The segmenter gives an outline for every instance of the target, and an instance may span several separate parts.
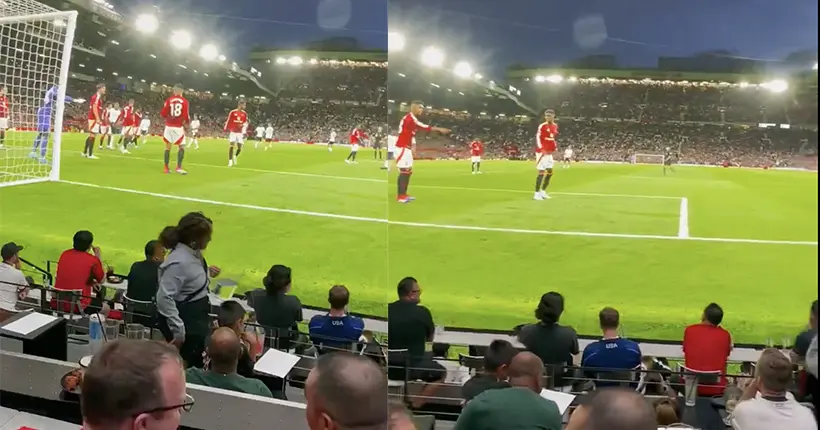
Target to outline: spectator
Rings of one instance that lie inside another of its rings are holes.
[[[806,362],[806,356],[813,339],[817,336],[818,306],[817,299],[811,304],[809,319],[809,324],[807,328],[799,334],[797,336],[794,342],[794,345],[791,356],[793,362],[801,364]]]
[[[218,316],[218,326],[232,329],[239,339],[241,350],[237,366],[237,373],[243,377],[251,378],[255,376],[253,369],[256,358],[261,352],[262,348],[255,336],[245,330],[245,320],[246,312],[242,305],[238,302],[231,300],[223,302],[219,307]]]
[[[399,403],[391,403],[389,406],[389,423],[387,428],[391,430],[417,430],[416,426],[405,407]]]
[[[446,379],[446,369],[434,360],[431,354],[425,351],[426,343],[434,341],[435,327],[431,313],[426,307],[420,305],[421,289],[416,279],[411,277],[404,277],[397,286],[398,300],[388,305],[388,350],[406,350],[406,353],[392,353],[388,358],[388,374],[391,379],[402,380],[406,378],[411,381],[419,380],[427,382],[420,394],[412,399],[412,406],[419,409],[441,387],[441,383]]]
[[[289,350],[291,340],[296,340],[298,336],[298,328],[297,324],[303,320],[302,309],[302,304],[296,296],[289,294],[292,283],[292,268],[282,265],[273,265],[263,279],[264,290],[255,290],[250,293],[248,300],[255,312],[257,322],[267,330],[266,343],[275,338],[277,343],[265,345],[283,350]]]
[[[735,430],[765,430],[778,429],[801,430],[817,430],[817,423],[813,414],[808,408],[798,403],[786,389],[793,382],[792,362],[780,351],[770,347],[762,352],[756,367],[756,380],[748,386],[732,414],[732,424]]]
[[[28,280],[20,269],[20,259],[18,253],[24,248],[11,241],[3,245],[0,251],[0,257],[2,257],[2,263],[0,263],[0,322],[4,321],[13,315],[17,312],[16,305],[19,298],[25,294],[26,288],[29,284]]]
[[[685,330],[683,338],[683,349],[685,364],[687,368],[698,371],[720,371],[721,375],[718,385],[698,385],[698,394],[702,396],[718,396],[722,395],[727,383],[726,374],[727,361],[732,350],[732,341],[730,333],[720,326],[724,315],[721,306],[711,302],[704,310],[701,323],[688,326]]]
[[[180,354],[187,365],[201,368],[203,364],[203,353],[205,349],[205,340],[211,329],[209,291],[210,277],[218,276],[220,269],[215,266],[208,266],[202,254],[210,242],[213,231],[212,221],[199,212],[192,212],[183,216],[176,226],[168,226],[160,233],[160,241],[165,248],[171,251],[159,269],[159,287],[156,297],[156,301],[159,320],[159,327],[167,341],[171,342],[180,350]]]
[[[88,315],[98,313],[107,316],[110,310],[110,306],[104,302],[104,291],[101,285],[105,277],[100,248],[93,245],[94,235],[89,231],[82,230],[75,233],[72,248],[63,252],[58,259],[54,289],[60,291],[75,292],[81,295],[79,302],[79,309],[71,309],[71,301],[66,299],[60,300],[52,297],[52,307],[66,313],[72,312],[82,312]]]
[[[607,388],[597,390],[579,400],[579,405],[570,417],[566,430],[658,430],[654,412],[643,396],[633,390],[621,388]]]
[[[562,415],[554,402],[541,397],[544,366],[540,358],[529,352],[521,352],[512,359],[509,369],[509,378],[510,388],[488,390],[476,397],[466,405],[455,426],[455,430],[527,429],[562,430]]]
[[[506,388],[510,387],[508,381],[508,372],[511,361],[519,352],[510,342],[498,339],[491,342],[484,355],[484,368],[482,373],[473,377],[464,383],[462,387],[462,395],[465,401],[468,402],[480,394],[488,390],[495,389]]]
[[[144,252],[145,260],[133,263],[127,277],[128,281],[126,295],[128,299],[145,302],[154,302],[159,286],[159,280],[158,271],[165,258],[165,249],[158,240],[151,240],[145,245]],[[132,322],[153,328],[155,321],[151,316],[152,306],[146,306],[136,303],[126,302],[126,311],[132,314]]]
[[[81,385],[81,409],[83,417],[83,428],[88,430],[133,429],[171,430],[180,427],[180,411],[190,411],[195,401],[186,394],[186,385],[180,358],[175,349],[168,344],[151,341],[121,339],[106,343],[94,357],[84,373]]]
[[[309,331],[312,342],[316,345],[320,354],[345,349],[350,350],[352,345],[360,341],[364,328],[364,321],[360,318],[347,314],[347,308],[350,298],[349,290],[344,285],[336,285],[331,287],[328,293],[329,313],[322,315],[316,315],[309,321]]]
[[[587,374],[594,378],[598,372],[596,370],[607,372],[632,370],[641,366],[642,356],[639,345],[633,341],[621,338],[618,334],[619,322],[619,314],[617,310],[607,306],[599,312],[599,324],[603,334],[603,340],[593,342],[587,345],[583,352],[581,364]],[[618,385],[620,381],[605,381],[600,379],[595,381],[596,387],[602,387]]]
[[[389,418],[387,396],[387,381],[381,368],[368,358],[348,353],[342,352],[321,356],[307,378],[305,389],[307,423],[311,430],[340,429],[382,430],[387,428]]]
[[[519,341],[530,351],[539,357],[544,363],[550,383],[556,390],[569,391],[570,387],[565,379],[572,375],[571,370],[564,367],[573,365],[573,357],[579,353],[579,346],[576,331],[570,327],[557,324],[564,309],[564,297],[558,292],[548,292],[543,295],[534,314],[540,322],[522,327],[519,336]]]
[[[660,426],[666,427],[681,423],[681,416],[679,404],[675,399],[669,398],[662,398],[654,401],[654,408],[657,425]]]
[[[191,367],[186,370],[186,381],[189,383],[267,397],[273,397],[271,391],[260,380],[243,377],[236,372],[242,349],[240,339],[232,329],[226,327],[222,327],[215,330],[210,336],[207,347],[208,369],[204,370],[196,367]]]

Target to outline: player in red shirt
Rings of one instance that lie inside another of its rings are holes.
[[[399,133],[396,142],[396,165],[399,170],[399,174],[397,183],[398,187],[397,201],[400,203],[407,203],[415,199],[407,195],[407,191],[409,186],[410,177],[412,173],[413,159],[412,149],[415,143],[415,133],[419,129],[447,134],[451,130],[443,128],[430,126],[419,121],[417,117],[423,115],[423,103],[420,101],[412,101],[409,112],[402,119],[399,126]]]
[[[536,157],[538,174],[535,189],[534,200],[543,200],[551,198],[546,192],[553,172],[554,163],[553,154],[557,149],[556,137],[558,134],[558,127],[555,121],[555,112],[551,109],[547,109],[544,114],[545,122],[539,125],[537,135]]]
[[[9,126],[9,107],[8,100],[6,96],[6,86],[0,86],[0,150],[4,147],[5,136],[6,130]]]
[[[183,95],[183,88],[179,83],[173,86],[173,95],[166,100],[162,109],[160,115],[165,121],[165,126],[163,137],[166,147],[164,154],[164,173],[170,173],[169,166],[171,146],[176,144],[178,148],[176,172],[184,175],[188,173],[182,167],[182,163],[184,156],[184,152],[185,126],[190,122],[189,109],[189,104],[187,100]]]
[[[359,149],[360,145],[368,138],[367,134],[363,131],[360,125],[355,128],[352,131],[349,138],[350,144],[351,146],[350,153],[345,161],[348,164],[352,163],[356,163],[355,159]]]
[[[101,83],[96,85],[97,91],[90,99],[88,117],[88,136],[86,140],[84,150],[82,155],[90,159],[98,159],[93,154],[94,144],[97,134],[100,134],[103,129],[104,122],[103,99],[106,92],[106,85]],[[101,136],[100,146],[102,144],[102,140],[105,136]]]
[[[129,99],[127,103],[120,112],[119,116],[115,121],[120,124],[122,129],[118,143],[118,145],[122,145],[122,150],[127,153],[127,148],[130,143],[135,142],[136,130],[136,116],[134,104],[135,104],[134,99]]]
[[[472,174],[481,174],[480,168],[481,160],[484,150],[482,142],[475,140],[470,143],[471,162],[472,168]]]
[[[246,106],[246,101],[240,98],[237,108],[230,111],[223,130],[229,132],[229,167],[237,165],[237,158],[240,154],[244,143],[245,133],[248,126],[248,118],[245,110]],[[234,153],[235,147],[237,152]]]

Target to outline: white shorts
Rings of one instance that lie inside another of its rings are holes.
[[[229,133],[229,143],[234,144],[243,144],[244,142],[244,135],[241,133],[230,132],[232,133]]]
[[[8,118],[0,118],[0,130],[5,130],[9,128],[9,122]]]
[[[110,126],[102,125],[100,127],[100,134],[106,135],[110,134],[111,127]]]
[[[196,137],[198,134],[198,129],[191,129],[190,132],[190,137]]]
[[[351,152],[357,152],[359,150],[359,146],[358,144],[354,144],[352,145],[351,146]]]
[[[121,135],[126,136],[131,136],[135,134],[136,132],[136,128],[132,126],[123,126],[122,128]]]
[[[104,128],[103,126],[99,124],[96,120],[88,120],[88,129],[89,133],[96,134],[101,134],[101,132]]]
[[[471,156],[471,162],[476,163],[481,162],[481,157],[479,156]]]
[[[184,145],[184,139],[185,137],[184,128],[180,127],[170,127],[166,126],[164,130],[163,137],[163,141],[167,144]]]
[[[536,165],[537,170],[542,171],[553,168],[554,162],[552,154],[536,154],[537,166]]]
[[[402,169],[407,169],[412,168],[413,164],[413,155],[411,149],[407,148],[397,148],[396,160],[396,164],[397,168]]]

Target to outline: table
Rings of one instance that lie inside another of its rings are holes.
[[[123,291],[127,291],[128,284],[128,280],[125,278],[122,279],[124,280],[120,283],[112,283],[108,281],[107,277],[106,277],[101,285],[106,288]]]
[[[31,414],[24,412],[18,412],[7,422],[0,429],[1,430],[18,430],[21,428],[26,427],[37,430],[80,430],[81,426],[80,425]]]
[[[3,407],[0,407],[0,429],[15,416],[19,412],[15,410]]]

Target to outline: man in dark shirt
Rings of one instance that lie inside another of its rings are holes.
[[[805,362],[806,354],[813,339],[817,335],[817,331],[813,328],[817,326],[818,310],[818,302],[815,300],[812,304],[810,311],[809,325],[805,330],[798,334],[794,342],[792,353],[792,361],[796,363],[801,363]]]
[[[248,302],[255,312],[257,322],[265,328],[267,334],[266,339],[266,346],[286,350],[290,348],[290,341],[298,338],[298,329],[297,324],[303,320],[302,305],[299,299],[295,296],[287,294],[291,290],[292,272],[289,267],[282,265],[273,265],[263,280],[264,290],[255,290],[249,293]],[[275,344],[271,344],[272,339],[276,340]]]
[[[482,373],[473,377],[464,383],[462,387],[462,395],[465,401],[468,402],[485,391],[493,389],[506,388],[510,386],[507,380],[507,370],[512,360],[518,352],[511,343],[505,340],[493,340],[484,354],[484,368]]]
[[[154,324],[153,311],[154,305],[146,303],[137,303],[133,301],[146,302],[153,302],[159,286],[158,268],[165,258],[165,250],[158,240],[151,240],[145,246],[144,250],[145,260],[133,263],[127,277],[128,284],[126,294],[126,312],[132,313],[132,322],[151,328]]]
[[[579,347],[577,335],[573,328],[557,324],[564,309],[564,297],[558,292],[548,292],[542,296],[535,313],[536,318],[541,322],[522,327],[518,336],[519,340],[526,348],[540,358],[546,367],[546,372],[549,379],[548,384],[556,390],[568,391],[570,383],[566,378],[572,376],[572,371],[564,368],[573,365],[573,356],[579,354]]]
[[[599,312],[599,322],[603,335],[602,340],[593,342],[586,346],[583,352],[581,364],[584,368],[585,375],[595,379],[596,388],[619,385],[621,380],[611,380],[615,372],[632,370],[640,366],[642,356],[639,346],[636,342],[622,338],[618,335],[619,319],[619,314],[617,310],[609,306]],[[634,379],[633,374],[625,377],[630,381]],[[596,377],[600,375],[601,379]]]
[[[309,321],[309,331],[312,342],[316,345],[320,354],[341,350],[350,350],[352,345],[358,342],[364,329],[364,323],[362,319],[345,313],[351,296],[348,290],[344,285],[335,285],[329,290],[328,299],[330,306],[329,312],[324,315],[316,315]]]
[[[406,277],[399,282],[397,289],[399,300],[388,305],[388,349],[392,351],[405,350],[407,352],[391,352],[388,357],[388,374],[390,379],[397,380],[421,380],[428,383],[419,395],[413,399],[412,404],[413,408],[419,408],[425,403],[426,399],[431,398],[446,377],[446,369],[440,364],[435,362],[430,354],[425,351],[426,343],[434,340],[435,326],[430,311],[425,307],[420,305],[421,289],[416,279],[411,277]]]

